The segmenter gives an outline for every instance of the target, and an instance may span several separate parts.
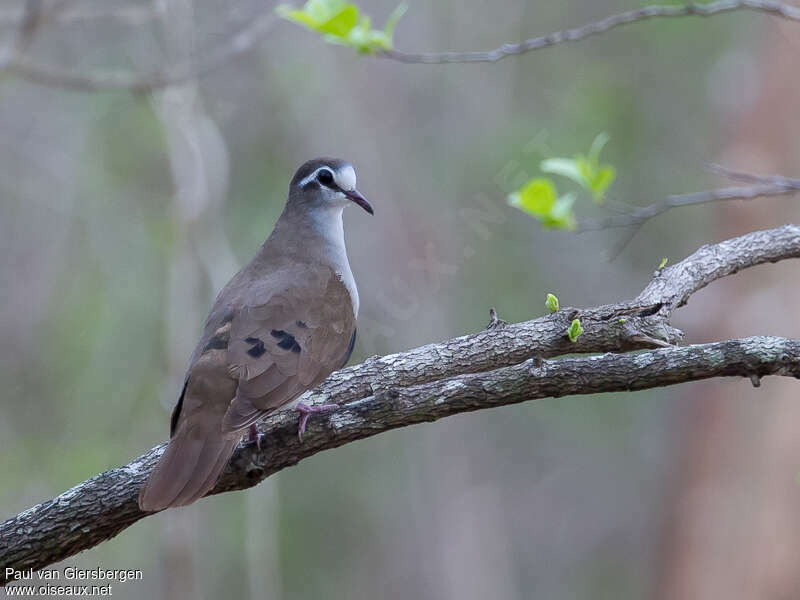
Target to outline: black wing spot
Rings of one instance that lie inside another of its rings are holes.
[[[266,351],[263,341],[258,338],[249,337],[244,340],[253,346],[246,351],[248,355],[254,358],[258,358],[263,355]]]
[[[290,350],[296,343],[294,337],[288,334],[277,344],[279,348],[286,350]]]
[[[299,320],[297,322],[296,320],[296,325],[300,328],[304,329],[308,327],[307,326],[303,321]]]
[[[284,350],[290,350],[295,353],[301,352],[301,348],[292,335],[282,330],[271,330],[270,334],[277,339],[280,340],[277,344],[278,347]]]

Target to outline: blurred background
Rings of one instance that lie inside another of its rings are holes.
[[[612,137],[602,157],[620,172],[609,196],[630,204],[650,204],[668,195],[730,184],[704,169],[708,162],[762,174],[800,175],[800,83],[796,75],[800,25],[753,13],[649,22],[489,65],[405,65],[325,44],[319,37],[271,17],[271,1],[166,0],[153,2],[70,0],[24,47],[25,55],[58,71],[146,73],[212,53],[249,24],[263,18],[263,41],[202,78],[152,93],[68,91],[6,72],[0,81],[0,482],[0,518],[7,518],[104,470],[127,462],[167,437],[169,412],[214,294],[263,242],[284,204],[289,178],[302,161],[323,154],[351,159],[377,216],[348,210],[345,225],[350,258],[360,291],[359,339],[352,362],[479,330],[493,305],[507,321],[540,317],[546,292],[556,293],[563,305],[587,306],[635,297],[664,256],[675,263],[702,244],[800,219],[796,198],[766,199],[675,210],[648,223],[614,261],[606,259],[625,232],[547,233],[504,199],[545,157],[583,153],[601,130]],[[797,382],[772,378],[756,390],[745,380],[719,380],[648,392],[553,399],[475,413],[396,431],[313,457],[248,491],[225,494],[145,519],[111,540],[61,565],[143,570],[144,581],[114,585],[117,598],[170,597],[473,599],[791,598],[800,590],[800,408]],[[398,50],[479,50],[587,22],[642,5],[634,0],[448,0],[413,2],[394,35]],[[798,265],[787,262],[750,270],[704,289],[674,318],[692,343],[759,334],[800,337]],[[25,2],[1,0],[0,33],[5,46],[14,40]],[[381,26],[395,0],[360,0],[360,7]]]

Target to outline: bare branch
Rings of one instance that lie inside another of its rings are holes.
[[[800,258],[800,225],[785,225],[779,228],[751,233],[715,244],[705,245],[684,260],[660,271],[636,299],[636,304],[663,303],[662,310],[670,313],[685,304],[691,295],[716,280],[736,273],[746,268],[766,263],[772,263],[791,258]]]
[[[578,222],[577,232],[583,232],[617,228],[640,226],[648,220],[664,213],[673,208],[721,201],[740,200],[750,200],[761,197],[794,195],[800,191],[800,179],[794,179],[780,176],[762,177],[747,175],[751,181],[756,181],[755,185],[719,188],[711,190],[668,196],[665,200],[641,207],[636,208],[624,213],[589,219],[583,219]],[[740,178],[745,174],[738,174]]]
[[[275,19],[272,11],[266,11],[237,34],[204,56],[191,63],[179,64],[163,71],[135,75],[124,71],[78,72],[39,63],[25,56],[15,56],[7,61],[0,60],[0,69],[37,83],[80,91],[122,90],[149,91],[199,78],[217,69],[233,58],[250,50],[262,40],[269,26]],[[406,63],[429,64],[490,62],[567,42],[573,42],[604,33],[618,27],[656,18],[674,18],[690,16],[707,17],[737,11],[754,11],[792,21],[800,21],[800,8],[786,3],[769,0],[718,0],[709,4],[655,5],[620,13],[580,27],[554,32],[515,44],[505,44],[492,51],[411,53],[395,50],[380,52],[377,56]],[[70,22],[85,18],[114,18],[114,10],[103,12],[69,12],[56,18],[55,22]],[[123,11],[118,14],[120,20],[136,23],[144,20],[147,15]],[[0,13],[0,25],[12,20],[8,13]]]
[[[756,184],[770,184],[794,187],[800,185],[800,179],[791,178],[781,175],[760,175],[752,173],[735,170],[716,164],[711,164],[707,166],[711,172],[716,173],[727,178],[741,183]]]
[[[383,357],[373,357],[363,363],[334,373],[318,388],[304,396],[305,403],[336,401],[342,409],[313,423],[302,444],[296,440],[296,414],[283,410],[269,417],[259,428],[266,436],[260,451],[253,445],[241,445],[213,493],[249,488],[264,478],[313,454],[388,430],[464,412],[546,397],[649,388],[714,377],[740,376],[754,382],[767,375],[800,376],[800,341],[769,337],[759,337],[686,347],[673,346],[683,334],[669,325],[669,316],[694,292],[714,280],[758,264],[800,257],[800,226],[789,225],[702,247],[682,262],[661,271],[634,301],[585,309],[566,308],[526,323],[502,324],[495,313],[490,327],[477,333]],[[55,498],[0,523],[0,584],[5,585],[5,567],[38,569],[100,543],[145,516],[135,503],[139,488],[163,450],[163,443],[125,466],[97,475]],[[563,354],[627,351],[644,348],[659,348],[651,352],[543,360]],[[580,318],[585,331],[574,344],[565,333],[571,319]]]
[[[654,5],[617,14],[583,26],[550,33],[542,36],[531,38],[519,43],[508,43],[490,51],[410,53],[394,50],[384,51],[380,56],[405,63],[426,64],[496,62],[507,57],[521,54],[566,42],[573,42],[601,34],[618,27],[656,18],[674,18],[690,16],[709,17],[714,15],[743,10],[759,12],[793,21],[800,21],[800,8],[786,3],[769,0],[720,0],[706,4],[698,4],[690,1],[683,5]]]

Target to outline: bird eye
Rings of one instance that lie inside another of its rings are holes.
[[[319,172],[317,177],[318,181],[325,186],[329,186],[333,183],[334,179],[333,174],[328,169],[324,169]]]

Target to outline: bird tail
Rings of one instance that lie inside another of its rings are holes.
[[[217,479],[230,458],[241,437],[229,434],[223,435],[221,431],[209,430],[183,423],[175,433],[139,494],[138,503],[142,511],[152,512],[193,503],[212,489]]]

